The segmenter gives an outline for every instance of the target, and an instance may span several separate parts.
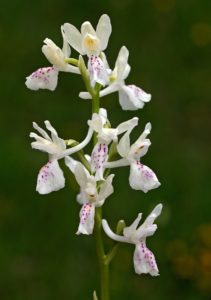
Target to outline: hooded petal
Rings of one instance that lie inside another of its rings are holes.
[[[134,253],[134,265],[135,271],[137,274],[141,274],[144,273],[144,274],[148,273],[152,276],[158,276],[159,274],[158,268],[156,262],[154,255],[146,246],[145,242],[143,241],[136,245],[136,247]]]
[[[41,194],[46,194],[59,190],[63,188],[65,184],[65,179],[63,175],[63,172],[59,166],[57,159],[52,161],[50,161],[44,166],[43,166],[39,172],[38,176],[37,181],[36,191]]]
[[[96,33],[90,22],[87,21],[83,23],[81,27],[81,31],[83,40],[82,45],[85,51],[88,56],[92,55],[96,55],[98,56],[100,52],[100,41],[96,34]]]
[[[42,51],[43,53],[46,57],[50,63],[58,68],[62,68],[61,69],[65,68],[66,64],[65,61],[65,57],[63,52],[51,39],[47,38],[44,40],[44,44],[46,44],[42,46]]]
[[[93,27],[89,21],[85,21],[81,26],[81,33],[83,37],[83,38],[88,34],[93,36],[96,37],[96,33]]]
[[[97,113],[93,113],[92,118],[92,119],[87,122],[90,128],[91,127],[95,132],[99,133],[101,132],[104,125],[106,124],[107,120],[107,113],[106,109],[102,108],[101,109],[100,107],[98,115]]]
[[[135,161],[131,163],[129,181],[130,185],[133,189],[137,190],[141,190],[146,193],[147,192],[152,189],[154,189],[160,186],[160,183],[157,178],[154,172],[148,167],[144,165],[142,165],[139,161]]]
[[[57,85],[58,79],[58,70],[54,67],[43,67],[45,68],[41,68],[31,74],[30,76],[26,77],[26,81],[25,83],[28,88],[32,90],[47,89],[53,91],[54,91]]]
[[[102,51],[106,49],[107,47],[109,38],[111,34],[112,30],[110,19],[108,15],[104,14],[100,17],[100,18],[98,22],[96,30],[96,34],[100,41],[100,50]]]
[[[79,74],[80,73],[79,68],[71,65],[65,62],[65,59],[68,58],[71,52],[64,33],[63,30],[63,26],[61,26],[61,30],[63,38],[63,48],[61,49],[51,40],[47,38],[44,41],[45,45],[43,45],[42,50],[43,53],[51,64],[59,70],[59,71],[68,72]]]
[[[87,235],[92,234],[94,226],[94,222],[95,208],[94,204],[87,203],[83,205],[80,212],[80,221],[78,229],[79,230],[75,233],[78,234],[85,234]]]
[[[89,57],[88,64],[88,69],[90,77],[91,86],[94,87],[97,82],[103,86],[104,86],[109,83],[108,73],[106,68],[102,60],[97,56],[92,55]]]
[[[63,28],[64,34],[68,42],[72,48],[73,48],[82,55],[86,54],[82,46],[82,36],[78,29],[74,26],[72,24],[66,23],[63,26]]]

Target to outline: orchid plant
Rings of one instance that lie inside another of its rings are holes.
[[[99,296],[94,290],[93,299],[109,300],[109,267],[117,252],[119,244],[123,242],[136,245],[133,260],[136,274],[148,273],[152,276],[160,275],[154,255],[146,246],[146,238],[153,235],[158,227],[153,223],[162,211],[162,204],[157,205],[142,224],[138,227],[142,214],[140,213],[130,226],[126,226],[124,221],[120,220],[117,224],[117,231],[113,232],[110,228],[107,221],[103,216],[103,206],[108,198],[114,191],[112,183],[114,179],[114,174],[110,174],[113,169],[126,166],[130,166],[129,185],[133,189],[145,192],[159,187],[160,183],[154,172],[142,163],[142,157],[146,154],[151,143],[148,137],[151,130],[151,124],[147,123],[144,130],[134,143],[130,143],[130,134],[138,124],[138,117],[134,117],[113,128],[108,118],[106,109],[100,107],[100,98],[114,92],[118,92],[120,105],[123,110],[135,110],[142,109],[145,103],[151,101],[151,95],[145,92],[134,84],[126,85],[125,81],[131,69],[128,63],[129,51],[125,46],[121,47],[113,71],[109,66],[104,51],[107,47],[112,30],[110,18],[105,14],[100,17],[95,31],[90,22],[83,22],[80,32],[73,24],[66,23],[60,27],[64,44],[61,50],[51,39],[45,38],[42,51],[52,66],[40,68],[26,78],[26,86],[32,90],[47,89],[53,92],[57,86],[59,72],[67,72],[81,75],[87,91],[80,92],[79,97],[83,99],[89,99],[92,106],[92,115],[87,122],[88,130],[86,137],[81,143],[70,138],[66,139],[61,139],[49,121],[45,121],[46,131],[33,122],[33,127],[39,134],[31,132],[30,137],[34,139],[31,144],[32,148],[48,153],[48,160],[38,173],[36,189],[39,194],[47,194],[64,188],[65,180],[63,172],[59,165],[59,160],[64,159],[65,164],[70,171],[74,175],[79,187],[79,192],[76,198],[78,203],[82,206],[79,215],[79,223],[76,234],[95,235],[99,265],[99,274],[101,285]],[[104,242],[105,234],[116,242],[109,251],[105,251]],[[90,155],[86,154],[82,150],[93,140],[93,149]],[[75,58],[71,57],[71,46],[79,53],[79,57]],[[78,159],[70,157],[73,153],[77,154]],[[117,154],[119,159],[113,160]]]

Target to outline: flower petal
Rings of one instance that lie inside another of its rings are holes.
[[[74,26],[72,24],[66,23],[63,26],[63,28],[64,34],[67,40],[71,47],[72,47],[78,52],[82,55],[86,54],[85,53],[82,46],[82,36],[78,29]]]
[[[144,273],[144,274],[148,273],[152,276],[158,276],[159,274],[158,268],[156,262],[154,255],[146,246],[146,245],[144,241],[141,241],[141,242],[137,244],[134,253],[134,265],[135,271],[137,274],[141,274]]]
[[[100,91],[100,97],[103,97],[110,94],[115,92],[119,90],[119,84],[115,83],[112,83],[112,84]]]
[[[134,97],[141,101],[145,102],[149,102],[151,99],[151,94],[149,94],[144,91],[140,88],[135,85],[127,85],[127,86],[131,91],[133,93]]]
[[[146,154],[150,145],[151,145],[151,141],[148,139],[146,139],[147,135],[150,134],[151,130],[151,123],[147,123],[145,127],[144,131],[136,141],[133,145],[132,143],[129,153],[129,156],[133,157],[136,160],[138,160]]]
[[[96,206],[102,206],[104,203],[105,199],[109,197],[113,192],[114,191],[113,187],[112,182],[114,175],[115,174],[111,174],[111,176],[110,174],[102,184],[100,187],[100,190],[98,200],[96,204]]]
[[[52,67],[43,67],[45,68],[41,68],[31,74],[30,76],[26,77],[26,81],[25,83],[28,88],[32,90],[47,89],[53,91],[54,91],[57,85],[58,79],[58,71],[56,68]]]
[[[63,172],[59,166],[57,159],[52,161],[49,161],[46,165],[42,167],[38,174],[36,190],[37,191],[41,194],[46,194],[59,190],[63,188],[65,184],[65,179],[63,175]]]
[[[66,165],[70,170],[74,175],[75,173],[75,169],[77,165],[79,162],[71,157],[67,156],[65,158],[65,163]]]
[[[55,66],[60,69],[64,69],[66,65],[65,61],[65,57],[63,52],[62,51],[51,39],[47,38],[44,41],[45,45],[42,46],[42,51],[43,53],[51,64]]]
[[[119,91],[119,101],[121,106],[123,110],[135,110],[143,108],[145,102],[149,102],[151,99],[151,95],[146,93],[141,89],[138,87],[134,85],[130,85],[126,86],[127,85],[122,85],[121,89]]]
[[[79,95],[80,98],[83,99],[87,100],[88,99],[92,99],[92,97],[89,92],[80,92]]]
[[[124,228],[123,231],[123,235],[129,239],[134,235],[134,232],[136,232],[137,227],[142,217],[142,213],[139,213],[137,217],[134,221],[130,226]]]
[[[95,207],[93,204],[87,203],[83,205],[80,212],[80,221],[79,225],[78,230],[76,233],[77,235],[81,234],[85,234],[87,235],[92,234],[94,226],[94,219],[95,211]]]
[[[41,151],[46,152],[53,155],[57,153],[58,153],[58,147],[50,141],[47,140],[42,137],[39,136],[35,133],[31,132],[30,135],[30,137],[35,139],[37,141],[32,142],[31,145],[33,149],[36,149]]]
[[[127,77],[129,74],[130,70],[130,66],[128,64],[129,51],[128,50],[125,46],[122,46],[119,52],[118,56],[116,60],[114,72],[115,73],[116,71],[117,81],[121,81],[120,82],[127,78]]]
[[[86,186],[88,181],[91,176],[84,166],[79,162],[78,162],[75,168],[75,176],[76,180],[80,186],[80,187],[84,189]]]
[[[96,30],[96,34],[100,41],[100,50],[102,51],[106,49],[107,47],[109,38],[111,34],[112,30],[110,19],[108,15],[104,14],[100,17],[100,18],[98,22]]]
[[[138,161],[135,161],[131,163],[129,181],[130,185],[133,189],[137,190],[141,190],[146,193],[147,192],[152,189],[154,189],[160,186],[160,183],[157,178],[154,172],[148,167],[142,164]]]
[[[102,60],[97,56],[92,55],[89,57],[88,64],[88,69],[90,77],[90,82],[92,87],[94,87],[96,83],[98,83],[105,87],[106,83],[107,85],[109,81],[108,73],[104,65]]]
[[[92,119],[87,122],[90,128],[92,128],[95,132],[99,134],[100,132],[101,134],[104,125],[106,124],[107,120],[107,113],[106,109],[102,108],[100,108],[98,115],[97,113],[93,113],[92,118]]]
[[[33,128],[37,130],[45,139],[51,141],[51,138],[50,137],[45,130],[44,131],[41,127],[40,128],[36,122],[33,122]]]
[[[131,131],[128,130],[122,137],[119,142],[117,146],[117,150],[121,157],[122,156],[123,158],[127,158],[128,155],[130,150],[130,135]]]
[[[143,227],[149,226],[153,224],[155,220],[161,213],[163,206],[162,204],[158,204],[152,211],[146,219],[142,225],[143,225]]]
[[[104,230],[104,231],[107,235],[108,236],[112,239],[119,242],[132,243],[124,236],[118,235],[113,232],[110,228],[106,220],[104,218],[102,221],[102,226]]]
[[[68,43],[65,33],[63,24],[61,27],[61,31],[63,39],[63,46],[62,51],[65,57],[65,58],[69,58],[71,54],[71,49],[69,45],[68,44]]]
[[[105,144],[97,143],[94,148],[92,152],[91,159],[91,168],[94,173],[94,171],[96,172],[95,177],[96,180],[104,180],[103,175],[104,169],[104,165],[107,160],[108,156],[108,146]]]
[[[47,120],[44,122],[47,129],[51,132],[51,136],[53,143],[59,147],[61,151],[66,149],[66,145],[64,140],[58,137],[58,133],[57,132],[53,127],[50,122],[50,121]]]
[[[93,27],[89,21],[85,21],[81,26],[81,33],[83,37],[83,38],[88,34],[94,36],[92,37],[96,37],[96,33]]]
[[[117,127],[118,134],[122,134],[122,133],[127,131],[129,130],[131,131],[134,127],[138,125],[138,119],[139,121],[138,117],[135,117],[131,119],[122,123],[119,125]]]

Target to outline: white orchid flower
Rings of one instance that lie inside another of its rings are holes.
[[[73,48],[82,55],[86,55],[89,57],[88,64],[88,69],[90,76],[90,81],[92,86],[94,86],[96,82],[104,86],[109,83],[108,71],[103,61],[99,56],[101,52],[107,48],[109,38],[111,34],[112,29],[109,16],[103,13],[99,20],[95,31],[90,22],[87,21],[82,24],[81,29],[81,33],[77,28],[71,24],[67,23],[64,24],[64,29],[65,35],[69,44]]]
[[[45,125],[47,129],[52,133],[50,137],[47,132],[41,128],[33,121],[33,126],[40,134],[40,136],[33,132],[30,133],[30,137],[35,139],[35,141],[31,143],[32,148],[37,149],[41,151],[47,152],[49,155],[49,159],[48,163],[41,168],[38,175],[37,182],[36,190],[41,194],[47,194],[51,192],[56,191],[64,187],[65,183],[65,179],[63,175],[63,172],[59,166],[58,159],[64,158],[66,156],[76,152],[80,150],[87,145],[90,140],[92,136],[93,130],[89,129],[87,136],[81,143],[74,147],[66,150],[66,145],[64,140],[58,137],[56,130],[52,126],[49,121],[45,121]]]
[[[86,235],[92,234],[94,226],[95,207],[99,207],[103,205],[106,199],[113,193],[113,189],[112,182],[114,175],[109,175],[106,179],[100,186],[99,192],[97,186],[97,182],[94,176],[90,175],[90,174],[87,170],[81,163],[76,161],[69,157],[65,157],[65,163],[74,174],[77,181],[80,187],[80,192],[77,196],[77,200],[82,206],[80,213],[80,221],[77,233],[75,234],[88,234]]]
[[[45,45],[43,45],[42,50],[43,53],[52,65],[52,67],[47,67],[41,68],[31,74],[30,76],[26,77],[26,81],[25,83],[28,88],[32,90],[46,89],[54,91],[57,85],[59,71],[68,72],[79,74],[80,73],[78,67],[72,66],[65,62],[66,58],[70,57],[71,51],[64,34],[63,26],[61,26],[61,30],[63,38],[63,47],[61,50],[51,39],[47,38],[44,41]]]
[[[39,132],[41,136],[40,136],[35,133],[31,132],[30,137],[35,139],[35,141],[31,143],[32,148],[40,150],[49,153],[49,160],[47,164],[42,167],[38,174],[36,190],[41,194],[47,194],[53,191],[56,191],[64,187],[65,183],[65,179],[63,173],[63,172],[59,166],[57,159],[55,158],[57,154],[65,150],[66,146],[64,140],[58,137],[56,130],[52,127],[49,121],[45,121],[46,128],[51,132],[51,138],[46,131],[41,128],[33,121],[33,127]]]
[[[128,59],[129,53],[128,49],[124,45],[120,50],[116,61],[114,69],[110,76],[110,85],[101,91],[100,92],[100,98],[114,92],[119,91],[119,102],[123,110],[135,110],[143,108],[144,104],[151,100],[151,95],[145,92],[140,88],[134,85],[126,85],[125,80],[128,76],[130,72],[130,67],[128,63]],[[78,96],[84,99],[90,99],[91,95],[87,92],[81,92]]]
[[[82,24],[81,29],[81,33],[77,28],[71,24],[65,23],[63,27],[66,38],[71,47],[73,48],[82,55],[87,55],[89,56],[94,55],[99,56],[100,52],[105,50],[107,47],[109,38],[111,34],[112,29],[109,16],[103,13],[99,20],[95,31],[90,22],[87,21]]]
[[[103,176],[104,166],[108,158],[108,146],[112,141],[117,142],[118,140],[118,136],[126,131],[130,130],[135,127],[138,123],[138,119],[139,118],[135,117],[127,121],[122,123],[115,128],[109,128],[105,126],[109,123],[107,116],[107,111],[101,107],[98,114],[94,113],[92,116],[92,120],[88,120],[88,124],[97,134],[97,142],[92,152],[91,157],[91,168],[93,172],[96,172],[95,176],[97,180],[103,180]]]
[[[157,177],[153,171],[148,167],[144,165],[140,162],[140,158],[146,154],[151,143],[149,139],[146,138],[149,133],[150,133],[151,129],[151,124],[147,123],[144,131],[140,136],[135,143],[130,146],[130,136],[131,130],[128,130],[123,136],[119,142],[117,146],[117,151],[123,158],[117,161],[111,162],[107,162],[105,165],[106,168],[112,168],[130,165],[130,169],[129,182],[131,187],[136,190],[141,190],[145,193],[152,189],[154,189],[160,186],[160,182],[158,181]]]
[[[141,226],[137,227],[141,219],[142,215],[141,212],[133,223],[129,227],[125,227],[123,231],[123,236],[118,235],[113,232],[110,228],[106,220],[102,220],[102,225],[105,232],[110,238],[116,241],[121,242],[130,243],[135,245],[135,250],[133,258],[134,266],[136,274],[148,273],[152,276],[158,276],[159,273],[155,258],[153,253],[147,248],[146,243],[146,238],[153,235],[157,229],[157,225],[153,224],[155,220],[160,214],[162,210],[162,204],[158,204],[149,215]]]

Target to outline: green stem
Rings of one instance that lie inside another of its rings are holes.
[[[113,247],[107,254],[104,260],[105,263],[108,267],[110,263],[116,255],[119,247],[119,244],[116,243]]]
[[[95,113],[99,113],[100,105],[99,91],[95,90],[95,93],[92,94],[92,114]],[[97,136],[96,132],[94,132],[93,137],[93,144],[95,145],[97,142]]]
[[[102,234],[102,207],[99,207],[95,209],[95,228],[94,228],[96,243],[96,250],[98,259],[100,274],[101,296],[100,300],[109,300],[109,264],[106,264],[106,258],[103,241]],[[100,105],[100,100],[99,96],[100,86],[99,84],[96,84],[94,91],[92,95],[92,113],[99,113]],[[97,142],[97,135],[95,134],[94,133],[93,140],[94,146]]]
[[[103,244],[102,233],[101,229],[102,217],[102,208],[101,207],[97,208],[96,207],[95,216],[95,232],[96,244],[96,248],[100,272],[100,276],[101,296],[101,300],[109,300],[109,264],[106,264],[106,257]]]
[[[106,263],[106,258],[103,241],[102,234],[102,207],[97,207],[95,210],[95,221],[94,232],[96,243],[96,249],[99,266],[100,276],[101,297],[100,300],[109,300],[109,264]],[[101,87],[101,85],[97,83],[94,88],[90,84],[90,80],[89,75],[86,68],[85,63],[81,55],[79,58],[78,65],[83,79],[88,92],[89,92],[92,97],[92,113],[99,113],[100,105],[100,100],[99,95]],[[97,135],[98,134],[94,133],[93,137],[93,141],[94,147],[97,142]],[[96,298],[96,294],[94,294],[95,299]]]
[[[73,58],[67,58],[66,57],[65,62],[73,65],[78,66],[78,60]]]

